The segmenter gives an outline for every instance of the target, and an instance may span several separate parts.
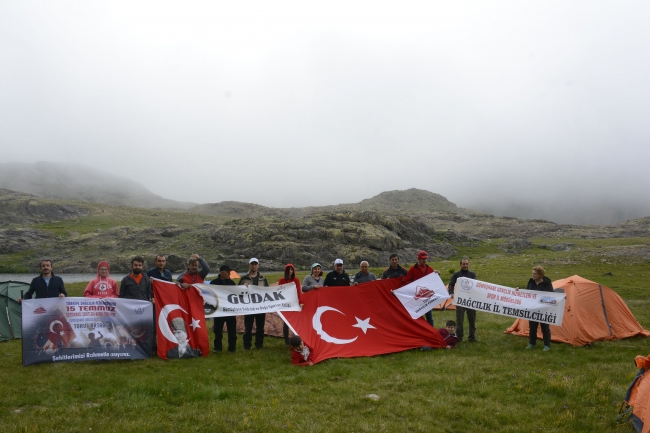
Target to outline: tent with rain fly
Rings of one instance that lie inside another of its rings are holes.
[[[650,332],[644,329],[635,318],[621,297],[614,291],[596,282],[575,275],[571,277],[553,282],[554,291],[566,293],[566,301],[563,321],[561,326],[550,325],[552,341],[566,343],[576,346],[583,346],[599,340],[612,340],[633,337],[638,335],[650,337]],[[518,319],[504,332],[520,336],[529,336],[528,320]],[[541,326],[538,330],[538,337],[542,339]]]
[[[8,281],[4,282],[0,282],[0,341],[4,341],[16,338],[21,338],[22,326],[22,319],[21,306],[18,302],[21,296],[21,290],[26,292],[29,288],[29,284],[20,282]]]
[[[647,372],[650,370],[650,354],[648,357],[638,356],[634,359],[638,370],[637,374],[630,385],[624,399],[624,403],[628,410],[633,407],[633,411],[629,418],[638,433],[650,433],[650,373]],[[623,408],[619,412],[619,419],[623,418],[621,414]]]

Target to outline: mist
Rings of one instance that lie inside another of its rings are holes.
[[[459,205],[501,215],[549,219],[557,222],[605,224],[650,215],[648,121],[650,110],[650,5],[646,2],[422,2],[408,1],[338,2],[256,1],[242,2],[124,2],[94,3],[72,2],[1,2],[0,7],[0,158],[1,162],[73,162],[128,179],[167,199],[198,203],[238,200],[276,207],[296,207],[357,202],[387,190],[420,188],[441,194]]]

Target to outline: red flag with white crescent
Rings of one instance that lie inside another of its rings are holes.
[[[440,334],[423,319],[414,320],[409,314],[392,291],[402,285],[399,278],[375,281],[352,287],[327,287],[309,291],[303,295],[304,306],[301,312],[283,312],[279,313],[296,334],[300,336],[307,345],[313,349],[314,364],[329,358],[340,357],[345,358],[363,356],[371,356],[402,351],[425,346],[435,348],[443,348],[447,346]]]
[[[199,290],[193,286],[183,290],[176,284],[152,278],[152,285],[156,302],[157,350],[158,356],[163,359],[190,358],[209,355],[209,343],[204,311],[204,302]]]

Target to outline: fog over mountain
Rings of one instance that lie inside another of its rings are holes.
[[[607,224],[650,214],[650,145],[650,3],[641,1],[459,2],[385,1],[325,2],[265,1],[230,2],[0,2],[0,161],[4,163],[75,163],[127,179],[151,193],[152,207],[162,199],[200,204],[239,201],[278,209],[356,203],[385,191],[417,189],[435,192],[461,207],[505,215],[566,222]],[[83,194],[97,198],[90,186]]]

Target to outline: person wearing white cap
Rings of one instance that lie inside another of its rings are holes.
[[[343,263],[342,259],[338,258],[334,262],[334,270],[328,273],[325,279],[324,283],[324,287],[341,286],[350,286],[350,279],[348,275],[343,268]]]
[[[264,332],[266,313],[259,313],[261,314],[245,315],[244,319],[245,330],[243,336],[243,340],[244,350],[248,350],[251,348],[252,338],[252,332],[253,322],[256,326],[255,341],[256,348],[263,349]],[[243,275],[239,281],[239,285],[251,285],[268,287],[269,285],[267,280],[262,274],[258,272],[259,265],[259,261],[256,257],[249,260],[249,272]]]

